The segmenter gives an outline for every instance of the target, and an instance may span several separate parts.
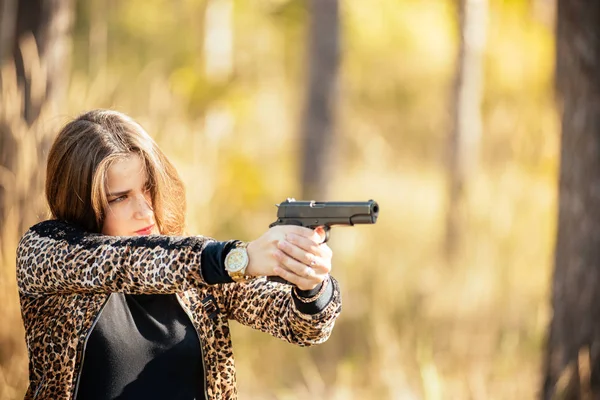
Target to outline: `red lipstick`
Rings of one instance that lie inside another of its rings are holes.
[[[153,229],[155,225],[154,224],[134,232],[137,234],[140,235],[147,235],[151,234]]]

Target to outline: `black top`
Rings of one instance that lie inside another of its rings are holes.
[[[179,303],[175,294],[136,295],[120,293],[112,293],[102,310],[86,344],[80,380],[77,391],[77,400],[138,399],[204,399],[204,375],[199,338],[189,318]],[[210,242],[201,254],[202,273],[207,283],[232,282],[224,267],[224,258],[236,241],[223,242]]]
[[[104,308],[87,342],[77,396],[77,400],[136,399],[203,399],[204,383],[201,352],[199,338],[189,318],[185,313],[174,294],[136,295],[113,293]]]

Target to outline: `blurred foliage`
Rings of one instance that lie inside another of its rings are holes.
[[[444,154],[449,127],[451,91],[459,35],[454,1],[376,0],[346,0],[341,2],[343,32],[336,146],[336,169],[330,192],[336,200],[378,200],[382,211],[377,226],[334,230],[330,243],[335,255],[334,273],[343,287],[344,311],[328,343],[302,350],[233,324],[241,399],[521,399],[534,398],[540,385],[541,355],[549,311],[548,293],[555,231],[559,127],[553,99],[553,3],[543,0],[491,0],[485,66],[481,168],[468,185],[468,222],[463,226],[468,238],[457,266],[451,269],[442,256],[447,181]],[[304,92],[307,11],[305,0],[214,1],[233,5],[231,64],[219,80],[207,73],[206,30],[207,1],[197,0],[77,1],[73,48],[73,68],[66,104],[61,104],[59,116],[44,114],[42,126],[53,129],[84,110],[102,107],[116,108],[135,117],[156,139],[177,166],[188,187],[189,232],[224,240],[233,237],[250,240],[258,236],[276,216],[275,204],[298,193],[299,143],[297,135]],[[27,365],[14,278],[14,250],[21,232],[9,229],[2,234],[0,354],[0,399],[20,399],[26,384]]]

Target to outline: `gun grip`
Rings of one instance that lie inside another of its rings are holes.
[[[294,285],[294,284],[278,276],[268,276],[266,281],[282,283],[283,284]],[[323,228],[325,232],[325,237],[322,243],[326,243],[328,241],[330,234],[330,227],[324,224]],[[302,226],[301,222],[295,221],[287,221],[286,225],[295,225]],[[277,221],[269,225],[271,227],[278,225],[283,225]],[[315,229],[316,229],[317,226],[312,227],[312,226],[308,228]]]

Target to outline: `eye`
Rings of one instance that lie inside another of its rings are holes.
[[[123,195],[121,196],[120,196],[108,201],[109,204],[116,203],[118,203],[126,199],[127,197],[127,195]]]

